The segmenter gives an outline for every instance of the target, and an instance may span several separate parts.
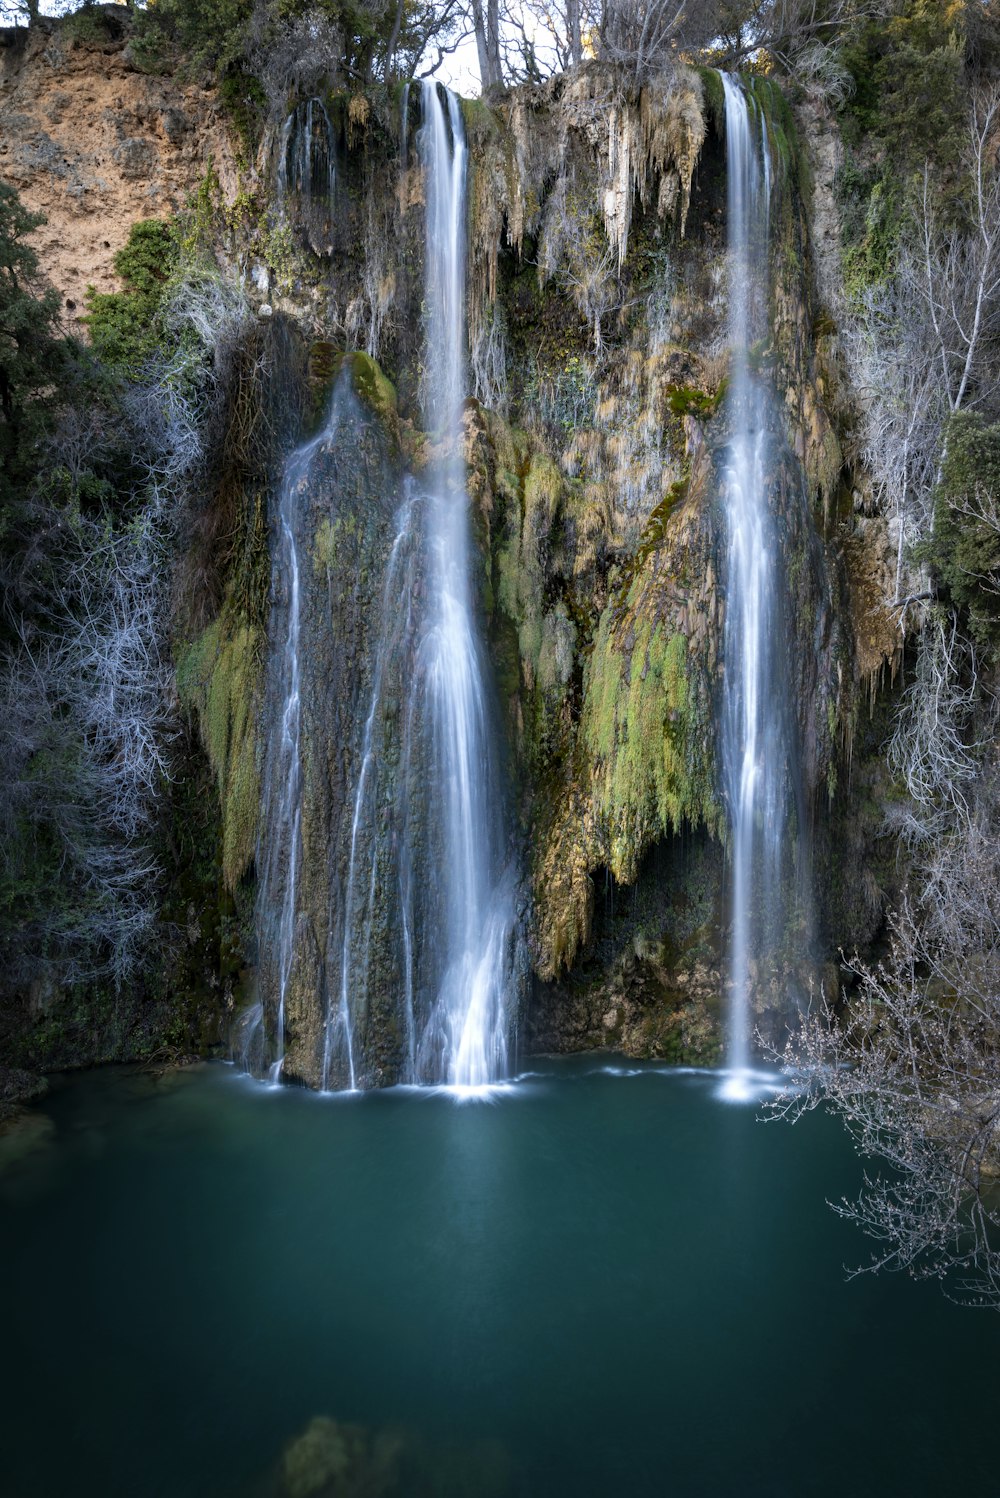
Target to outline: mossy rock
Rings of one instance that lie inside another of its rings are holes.
[[[361,351],[352,351],[339,356],[332,361],[331,377],[336,380],[346,368],[349,373],[352,387],[359,399],[394,432],[398,416],[397,391],[375,360]]]
[[[207,627],[197,639],[180,651],[176,669],[177,692],[183,705],[197,714],[200,735],[216,778],[223,817],[223,870],[227,888],[234,889],[254,858],[259,810],[259,778],[256,747],[256,723],[262,649],[261,631],[244,623],[234,623],[222,616]]]

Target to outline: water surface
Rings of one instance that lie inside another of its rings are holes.
[[[157,1079],[120,1073],[90,1074],[63,1085],[46,1105],[52,1129],[36,1149],[0,1172],[0,1269],[5,1295],[0,1491],[12,1498],[222,1498],[273,1493],[284,1450],[318,1415],[360,1426],[366,1458],[326,1494],[655,1495],[808,1495],[892,1498],[995,1491],[990,1441],[1000,1387],[994,1316],[955,1307],[934,1287],[895,1277],[844,1281],[843,1265],[864,1255],[864,1243],[824,1203],[856,1188],[862,1167],[836,1121],[815,1115],[794,1127],[756,1123],[754,1109],[720,1103],[717,1079],[683,1072],[579,1062],[546,1065],[487,1102],[412,1091],[330,1098],[261,1087],[223,1067],[203,1067]]]

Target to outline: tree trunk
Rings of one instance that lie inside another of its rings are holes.
[[[387,84],[391,84],[395,78],[394,60],[401,30],[404,6],[404,0],[397,0],[393,27],[388,41],[385,60],[384,77]]]
[[[576,65],[582,61],[582,40],[581,31],[580,0],[566,0],[566,23],[568,48],[571,64]]]
[[[483,92],[502,83],[499,40],[499,0],[486,0],[486,9],[484,13],[483,0],[472,0],[472,9]]]

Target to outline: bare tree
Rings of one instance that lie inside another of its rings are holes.
[[[979,752],[984,746],[976,740],[973,727],[979,696],[979,682],[975,652],[959,633],[956,619],[936,610],[922,633],[914,679],[903,696],[887,752],[888,765],[906,786],[907,799],[891,808],[890,821],[912,851],[941,846],[942,840],[961,836],[971,828],[970,804],[980,771]]]
[[[600,55],[625,70],[636,83],[640,84],[669,64],[673,48],[687,13],[686,0],[604,0],[599,27]]]
[[[941,226],[929,169],[925,167],[919,219],[920,260],[908,264],[910,284],[919,276],[919,290],[928,314],[941,382],[951,411],[990,401],[1000,389],[1000,374],[993,340],[1000,329],[1000,171],[998,167],[997,129],[1000,124],[1000,85],[975,97],[969,129],[970,222],[966,233]]]
[[[882,1172],[866,1171],[859,1196],[833,1204],[838,1214],[856,1223],[879,1245],[869,1262],[854,1273],[901,1268],[917,1278],[946,1278],[948,1293],[961,1300],[1000,1309],[1000,1198],[994,1186],[1000,1163],[1000,860],[996,835],[996,797],[992,790],[983,795],[981,835],[961,845],[962,884],[981,896],[936,934],[906,904],[895,922],[890,955],[877,967],[853,964],[860,987],[846,1019],[836,1016],[824,1005],[808,1016],[781,1058],[795,1082],[766,1108],[769,1114],[794,1120],[823,1103],[833,1105],[864,1155],[881,1163]]]
[[[156,866],[147,843],[166,766],[165,751],[173,726],[170,704],[171,665],[166,650],[165,520],[160,502],[154,495],[130,524],[117,524],[109,514],[37,514],[35,552],[42,557],[50,584],[43,612],[12,617],[18,640],[0,670],[0,736],[6,778],[0,801],[0,850],[8,877],[29,890],[33,871],[20,865],[44,846],[71,898],[48,887],[40,904],[24,904],[16,944],[5,951],[8,980],[34,976],[41,960],[69,984],[107,972],[120,985],[141,961],[156,913]]]
[[[846,1012],[837,1015],[824,1003],[807,1016],[780,1058],[794,1082],[770,1107],[771,1114],[795,1119],[825,1101],[839,1113],[865,1155],[880,1165],[867,1170],[859,1197],[834,1206],[880,1244],[866,1269],[903,1268],[916,1277],[946,1277],[951,1295],[1000,1310],[1000,1196],[994,1187],[1000,1166],[1000,789],[996,702],[984,692],[973,651],[939,609],[922,635],[916,676],[904,697],[887,757],[908,796],[894,806],[890,821],[909,853],[911,889],[892,923],[889,956],[875,967],[854,958],[848,965],[858,985]]]
[[[942,224],[930,171],[925,168],[912,241],[899,248],[897,273],[887,285],[869,286],[846,320],[844,345],[860,410],[858,455],[871,478],[879,505],[896,531],[895,604],[927,589],[904,583],[904,563],[908,547],[933,531],[935,494],[944,462],[944,431],[949,416],[972,407],[995,409],[1000,395],[1000,363],[997,356],[997,335],[1000,330],[1000,175],[995,144],[1000,117],[1000,91],[996,88],[974,100],[969,132],[969,221],[964,225]]]
[[[579,64],[583,60],[585,27],[589,38],[595,35],[599,14],[590,14],[590,0],[555,0],[507,0],[502,17],[501,39],[506,75],[516,81],[530,81],[566,70]]]
[[[886,286],[868,286],[844,328],[843,341],[859,411],[857,456],[872,482],[876,502],[895,530],[896,564],[892,604],[902,599],[908,590],[904,583],[904,562],[909,547],[930,529],[942,428],[947,409],[927,334],[929,326],[921,298],[915,298],[902,277]]]

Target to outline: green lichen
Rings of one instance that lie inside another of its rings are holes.
[[[289,295],[294,291],[297,281],[306,277],[307,271],[306,259],[300,248],[290,225],[284,221],[273,225],[267,234],[263,247],[263,256],[279,292],[283,295]]]
[[[494,425],[502,437],[497,450],[498,460],[518,465],[524,479],[503,467],[498,468],[512,500],[503,539],[497,551],[498,586],[496,591],[497,601],[516,626],[525,683],[530,691],[538,680],[545,632],[545,600],[546,576],[542,552],[558,511],[563,489],[562,474],[550,457],[540,451],[526,452],[527,443],[498,420]]]
[[[595,801],[609,841],[609,865],[616,879],[627,884],[635,879],[641,853],[657,837],[678,832],[684,824],[715,823],[717,816],[706,766],[702,764],[685,637],[642,618],[623,631],[608,608],[602,616],[586,672],[581,737],[592,765]]]
[[[376,361],[364,352],[356,351],[344,355],[333,362],[332,372],[335,378],[347,367],[355,393],[382,422],[394,425],[397,417],[397,394],[394,386],[384,374]]]
[[[314,568],[317,573],[333,573],[337,571],[343,556],[344,542],[350,542],[354,551],[361,536],[360,526],[355,516],[348,515],[324,518],[316,532],[313,545],[313,556]]]
[[[197,716],[200,735],[214,773],[222,810],[223,871],[227,888],[234,889],[254,858],[259,804],[259,779],[256,748],[256,723],[262,641],[260,630],[244,623],[234,624],[224,616],[212,622],[195,641],[180,651],[176,672],[177,689],[182,705]]]

